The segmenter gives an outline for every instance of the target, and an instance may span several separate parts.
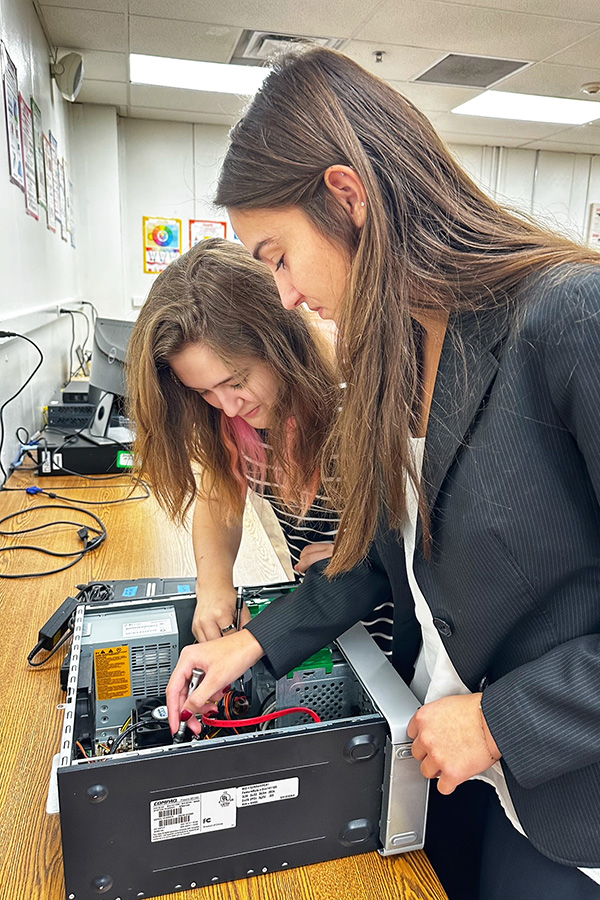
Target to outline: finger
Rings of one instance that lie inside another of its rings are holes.
[[[304,574],[312,564],[320,560],[331,557],[333,545],[328,545],[332,549],[328,550],[321,550],[313,552],[304,552],[299,561],[294,568],[300,574]]]
[[[189,679],[185,675],[182,666],[178,672],[176,667],[167,686],[166,693],[169,723],[173,735],[178,730],[180,722],[180,713],[185,704],[187,693],[187,687]]]
[[[440,793],[444,795],[450,795],[461,782],[456,780],[457,779],[442,773],[438,781],[437,788]]]
[[[419,727],[414,715],[409,722],[407,728],[407,733],[408,737],[414,740],[418,737]],[[414,755],[414,749],[413,752]]]
[[[442,774],[437,761],[428,756],[426,756],[423,760],[420,767],[423,776],[429,779],[438,778]]]

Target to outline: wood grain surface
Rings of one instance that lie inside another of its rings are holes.
[[[0,656],[0,701],[2,761],[0,768],[0,846],[4,852],[0,864],[0,897],[4,900],[61,900],[65,899],[59,817],[45,812],[52,756],[58,751],[62,721],[59,675],[62,652],[38,670],[27,665],[27,654],[36,643],[39,628],[67,596],[75,593],[78,585],[92,580],[192,576],[196,573],[189,532],[172,525],[153,499],[112,506],[107,501],[127,496],[131,487],[126,479],[91,484],[84,479],[52,477],[35,482],[59,494],[64,486],[76,502],[101,501],[101,505],[89,507],[106,522],[108,537],[105,544],[65,572],[43,578],[0,579],[0,633],[3,641]],[[176,900],[446,900],[446,896],[423,851],[384,858],[372,853],[179,893]],[[4,531],[29,527],[57,517],[87,524],[85,515],[64,510],[33,512],[32,507],[47,503],[55,506],[63,501],[25,495],[23,488],[32,483],[32,476],[21,472],[10,479],[9,487],[21,490],[0,493],[0,518],[19,510],[19,517],[1,526]],[[237,567],[250,578],[266,574],[264,581],[281,581],[281,563],[267,547],[268,542],[258,520],[251,519]],[[13,574],[56,568],[62,561],[30,551],[0,552],[0,573]],[[63,551],[80,549],[81,544],[71,525],[21,536],[20,540]],[[15,544],[17,538],[0,537],[0,547]]]

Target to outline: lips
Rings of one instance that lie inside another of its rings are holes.
[[[261,407],[259,405],[254,408],[248,412],[243,415],[243,418],[252,418],[257,414]]]

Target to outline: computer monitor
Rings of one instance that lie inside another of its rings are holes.
[[[127,347],[134,323],[133,321],[97,317],[95,324],[90,377],[89,382],[89,401],[97,407],[89,429],[89,436],[101,439],[106,437],[110,421],[111,412],[115,397],[124,396],[126,391],[125,366]]]

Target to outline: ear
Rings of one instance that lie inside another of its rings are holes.
[[[366,220],[367,194],[363,182],[354,169],[349,166],[337,164],[328,168],[324,175],[325,184],[334,197],[347,212],[357,228],[362,228]]]

